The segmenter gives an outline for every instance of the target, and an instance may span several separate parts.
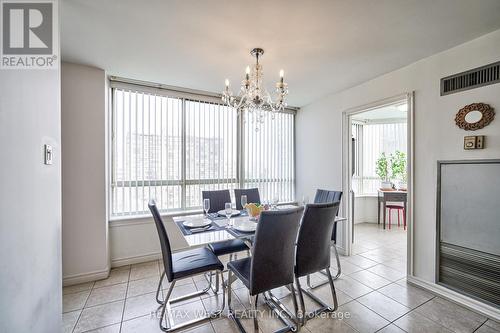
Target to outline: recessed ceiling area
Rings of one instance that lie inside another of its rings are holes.
[[[394,105],[385,106],[367,111],[360,113],[354,114],[352,117],[353,120],[364,122],[380,122],[386,120],[392,120],[390,121],[406,119],[407,117],[407,104],[392,104]]]
[[[239,1],[81,0],[62,0],[61,5],[61,48],[63,61],[85,64],[104,69],[110,75],[214,92],[221,92],[226,78],[236,85],[242,80],[246,66],[254,63],[249,51],[255,47],[262,47],[265,51],[262,61],[267,89],[271,91],[279,77],[279,70],[284,69],[290,92],[287,104],[300,107],[330,93],[340,91],[500,28],[500,0],[471,1],[467,0],[376,0],[268,1],[258,0],[245,2]]]

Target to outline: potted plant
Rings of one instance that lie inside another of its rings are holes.
[[[383,152],[379,158],[378,160],[377,158],[376,165],[376,173],[381,180],[381,189],[392,189],[392,185],[389,179],[389,169],[387,156]]]
[[[398,188],[401,190],[406,190],[407,186],[407,164],[406,153],[399,151],[395,151],[395,153],[390,156],[391,171],[393,178],[398,180]]]

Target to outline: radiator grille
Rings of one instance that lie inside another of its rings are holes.
[[[491,64],[467,71],[446,77],[441,79],[441,96],[484,86],[500,82],[500,62],[496,62]]]
[[[439,283],[458,291],[465,293],[472,297],[485,301],[496,307],[500,307],[500,256],[498,256],[450,244],[441,242],[440,249]]]

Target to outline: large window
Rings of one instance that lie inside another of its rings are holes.
[[[242,119],[234,109],[224,106],[215,98],[160,89],[142,87],[112,82],[111,199],[111,216],[141,215],[148,212],[147,204],[150,199],[155,199],[162,211],[177,211],[201,208],[201,190],[232,189],[242,187],[260,187],[262,200],[270,200],[277,196],[283,202],[294,201],[294,113],[279,113],[272,121],[269,117],[257,132],[250,115],[245,115]]]
[[[377,159],[384,153],[388,156],[396,151],[407,152],[407,123],[402,121],[398,122],[365,124],[358,122],[353,122],[352,128],[353,138],[355,141],[354,155],[355,153],[354,164],[353,189],[357,195],[367,195],[376,194],[380,186],[380,179],[375,172]]]

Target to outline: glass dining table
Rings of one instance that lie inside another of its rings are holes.
[[[189,247],[199,247],[213,243],[222,242],[238,238],[247,242],[250,247],[251,245],[251,241],[256,231],[245,232],[237,230],[238,224],[258,223],[253,221],[252,221],[245,211],[243,211],[238,215],[230,218],[232,226],[228,227],[228,220],[225,216],[211,217],[211,226],[204,228],[189,228],[185,226],[186,222],[203,219],[204,215],[200,214],[174,217],[173,220],[178,229]],[[276,209],[287,209],[297,207],[293,205],[281,205]],[[341,222],[347,220],[345,217],[336,217],[335,222]]]

